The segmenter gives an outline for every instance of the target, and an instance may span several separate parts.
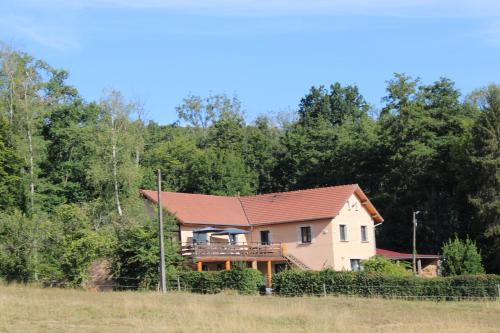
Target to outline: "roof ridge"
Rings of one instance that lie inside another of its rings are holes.
[[[353,184],[336,185],[332,185],[313,188],[300,189],[291,191],[285,191],[275,192],[260,194],[255,194],[251,195],[241,196],[243,198],[247,198],[263,196],[275,195],[279,194],[296,193],[301,192],[312,191],[330,188],[336,188],[354,186],[358,186],[359,188],[359,184],[355,183],[351,183]]]
[[[190,195],[196,195],[213,197],[224,198],[238,198],[238,196],[234,195],[219,195],[213,194],[195,193],[185,192],[167,191],[160,191],[163,193],[181,194]],[[158,191],[154,190],[140,189],[140,192],[146,192],[144,191],[153,192],[157,193],[156,192]]]

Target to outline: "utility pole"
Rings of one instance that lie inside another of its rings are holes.
[[[418,222],[417,217],[417,215],[422,213],[426,213],[426,211],[413,211],[413,216],[412,220],[413,224],[413,245],[412,260],[413,272],[416,276],[417,274],[417,263],[416,258],[417,254],[416,243],[416,231]]]
[[[415,276],[417,274],[416,265],[416,257],[417,253],[416,248],[416,236],[417,220],[416,215],[420,212],[413,211],[413,216],[412,220],[413,224],[413,245],[412,260],[413,272]]]
[[[160,267],[159,265],[160,273],[160,289],[161,293],[165,293],[166,291],[165,261],[164,247],[163,222],[163,211],[161,201],[161,172],[159,168],[157,171],[157,192],[158,214],[159,241],[160,249]]]

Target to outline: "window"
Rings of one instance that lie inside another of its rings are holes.
[[[305,227],[300,227],[301,237],[301,243],[305,244],[306,243],[311,243],[311,227],[309,226],[303,226]]]
[[[356,272],[361,270],[361,266],[360,259],[350,259],[351,269],[352,271]]]
[[[340,228],[340,240],[343,241],[347,241],[347,226],[345,225],[341,225],[339,226]]]
[[[270,231],[266,230],[267,231],[260,231],[260,236],[261,244],[264,245],[269,245],[270,243]]]
[[[367,227],[365,226],[361,226],[361,240],[362,242],[366,242],[368,241],[367,236]]]

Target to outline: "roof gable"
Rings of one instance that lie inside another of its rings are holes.
[[[198,224],[246,226],[272,224],[333,218],[338,215],[344,205],[352,194],[356,194],[365,208],[376,222],[382,222],[382,218],[357,184],[303,190],[239,197],[193,194],[169,192],[162,192],[162,206],[176,216],[181,223]],[[157,203],[155,191],[142,190],[141,193],[150,201]]]

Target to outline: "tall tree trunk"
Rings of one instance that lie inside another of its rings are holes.
[[[122,218],[123,214],[119,196],[118,176],[117,165],[117,147],[116,141],[117,143],[116,135],[115,122],[112,118],[111,122],[112,140],[112,155],[113,175],[114,189],[117,208],[118,215]]]
[[[29,182],[30,204],[30,213],[33,213],[34,207],[35,184],[34,183],[34,151],[33,146],[32,123],[32,118],[30,115],[29,103],[28,98],[28,82],[25,83],[24,92],[25,122],[28,145],[29,177]],[[30,79],[29,73],[26,72],[27,80]]]
[[[30,211],[33,212],[34,208],[35,185],[34,182],[34,161],[33,154],[34,156],[32,137],[31,126],[27,125],[29,126],[27,132],[28,139],[29,153],[29,169],[30,179],[29,183],[30,199]]]
[[[24,105],[26,134],[28,143],[29,178],[30,213],[31,217],[32,219],[35,207],[35,175],[33,137],[33,116],[28,97],[28,88],[30,83],[33,83],[29,72],[27,70],[26,75],[26,80],[24,84]],[[38,282],[38,246],[37,241],[39,224],[35,222],[35,230],[32,242],[34,274],[34,280]]]
[[[14,112],[13,108],[14,88],[13,76],[12,73],[9,73],[9,125],[12,126],[13,122],[13,116]]]
[[[136,147],[135,152],[135,160],[136,168],[139,168],[140,164],[140,154],[139,147]]]

